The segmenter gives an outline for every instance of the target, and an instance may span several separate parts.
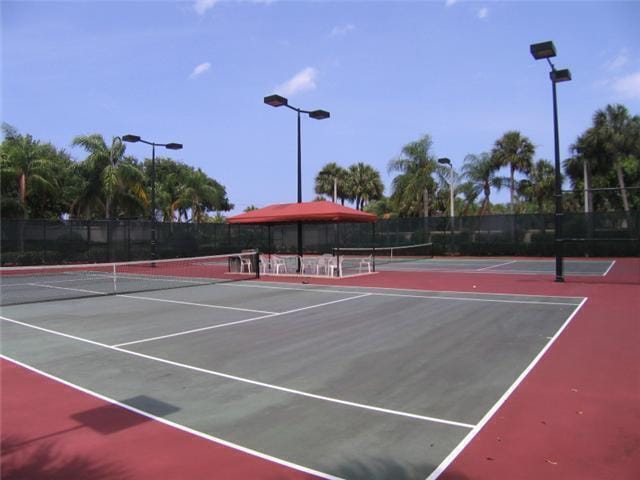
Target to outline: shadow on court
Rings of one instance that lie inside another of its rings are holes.
[[[48,440],[38,445],[26,446],[33,441],[16,435],[3,436],[1,440],[2,462],[2,480],[32,480],[36,479],[57,480],[87,479],[96,480],[127,480],[133,478],[123,466],[92,455],[71,454],[58,446],[56,441]]]

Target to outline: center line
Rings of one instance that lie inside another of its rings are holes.
[[[214,325],[183,331],[177,332],[170,334],[142,339],[113,345],[113,347],[119,347],[142,343],[160,340],[173,337],[185,335],[193,333],[231,326],[284,315],[324,306],[337,303],[364,297],[371,295],[368,293],[323,303],[282,312],[266,312],[267,314],[247,319]],[[149,299],[146,297],[135,297],[126,295],[122,295],[129,298],[136,298]],[[184,302],[175,302],[178,303],[186,303]]]

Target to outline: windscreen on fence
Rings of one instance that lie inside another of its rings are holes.
[[[400,218],[378,221],[374,224],[352,223],[303,223],[303,254],[331,254],[334,248],[374,247],[379,248],[431,243],[434,255],[509,256],[553,256],[556,250],[553,214],[528,214],[524,215],[493,215],[456,217]],[[152,222],[144,220],[61,221],[39,220],[3,220],[0,226],[2,235],[1,252],[1,265],[24,265],[131,261],[151,258]],[[234,225],[211,223],[155,223],[158,259],[223,254],[256,247],[263,252],[297,254],[297,224],[275,225]],[[585,214],[565,213],[562,217],[563,256],[596,256],[640,256],[640,211]]]

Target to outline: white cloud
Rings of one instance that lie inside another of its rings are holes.
[[[220,0],[196,0],[194,5],[194,9],[199,15],[203,15],[206,11],[214,7],[219,1]]]
[[[636,72],[629,75],[614,80],[612,85],[615,92],[623,98],[626,99],[640,99],[640,72]]]
[[[489,9],[486,7],[481,7],[477,12],[477,17],[480,19],[484,19],[488,17],[489,13]]]
[[[347,34],[355,29],[355,26],[352,24],[347,24],[345,25],[339,25],[334,27],[331,32],[329,36],[332,37],[343,36]]]
[[[459,0],[445,0],[445,6],[448,7],[449,7],[459,2]]]
[[[605,63],[605,68],[610,71],[618,70],[623,67],[629,63],[629,53],[628,49],[624,48],[612,59]]]
[[[190,75],[189,78],[193,79],[201,75],[211,69],[211,65],[209,62],[205,62],[196,66]]]
[[[307,67],[295,75],[290,79],[276,88],[276,92],[286,96],[293,95],[302,92],[316,89],[316,85],[315,80],[318,74],[318,70],[312,67]]]

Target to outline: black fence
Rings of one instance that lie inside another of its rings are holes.
[[[466,255],[553,256],[555,252],[554,215],[550,214],[536,215],[528,214],[461,217],[404,218],[378,221],[374,224],[303,224],[303,252],[308,253],[331,253],[335,247],[368,247],[395,246],[432,242],[434,255]],[[3,265],[25,265],[143,260],[151,258],[152,222],[136,220],[87,221],[73,220],[61,221],[39,220],[2,220],[1,225],[0,259]],[[262,226],[250,225],[157,223],[157,252],[159,258],[172,258],[237,252],[248,248],[257,248],[264,252],[297,253],[297,224]],[[585,214],[563,214],[563,248],[564,256],[640,256],[640,211]]]

